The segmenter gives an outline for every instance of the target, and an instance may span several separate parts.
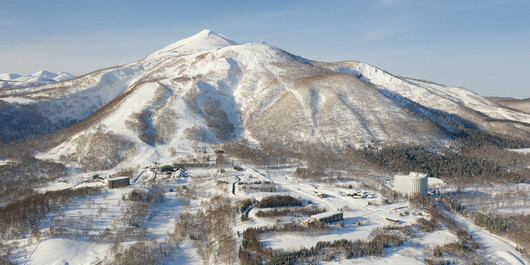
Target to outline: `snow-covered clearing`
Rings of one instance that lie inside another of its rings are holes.
[[[87,242],[60,238],[50,238],[42,240],[36,247],[34,251],[24,264],[33,265],[41,264],[43,265],[47,264],[52,265],[77,264],[97,264],[103,261],[105,257],[105,253],[109,245],[99,244],[91,244]]]
[[[139,237],[159,243],[168,242],[178,224],[179,215],[185,211],[192,213],[197,211],[217,193],[229,198],[236,207],[245,199],[255,198],[259,201],[272,195],[286,194],[301,200],[306,207],[323,207],[330,211],[343,210],[344,220],[331,225],[329,230],[313,233],[272,232],[262,235],[259,239],[263,246],[275,250],[291,251],[315,246],[319,241],[333,241],[341,239],[370,241],[374,230],[391,225],[401,227],[415,224],[419,218],[430,218],[428,213],[411,207],[405,200],[384,204],[384,196],[375,191],[361,188],[362,178],[324,183],[303,181],[292,176],[296,167],[287,167],[269,171],[244,166],[242,171],[227,168],[225,172],[220,172],[218,167],[211,166],[207,168],[192,168],[172,175],[161,172],[155,168],[138,169],[133,175],[130,186],[117,189],[104,188],[102,193],[74,200],[69,206],[49,215],[41,221],[39,228],[42,237],[36,238],[28,234],[23,238],[12,242],[16,247],[12,259],[19,264],[99,264],[114,258],[113,241],[120,233],[123,237],[119,248],[123,251],[137,243]],[[432,248],[459,241],[458,237],[444,226],[432,232],[428,233],[418,231],[400,247],[386,248],[383,257],[369,257],[353,259],[338,258],[321,262],[324,264],[422,264],[425,258],[431,257]],[[480,250],[487,259],[498,264],[525,264],[524,260],[511,244],[477,227],[461,217],[455,216],[467,229],[480,246]],[[239,246],[242,241],[241,233],[250,227],[272,226],[276,224],[301,223],[310,216],[256,217],[257,212],[271,209],[255,209],[249,212],[248,221],[241,221],[238,214],[230,232]],[[162,187],[164,200],[150,205],[138,227],[132,226],[126,217],[131,208],[137,207],[134,202],[126,199],[133,190],[149,190],[158,187]],[[163,260],[168,264],[202,264],[204,260],[195,240],[188,238],[172,243],[176,248]],[[67,180],[57,181],[41,191],[66,189],[76,187],[106,185],[106,181],[83,182],[95,173],[86,173],[73,176]],[[183,202],[182,193],[184,186],[194,191]],[[437,186],[446,186],[440,179],[431,179],[430,184]],[[365,198],[354,198],[347,195],[353,192],[364,194]],[[98,174],[105,178],[117,172],[103,171]]]

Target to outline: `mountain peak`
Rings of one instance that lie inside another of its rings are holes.
[[[205,35],[207,36],[211,34],[216,34],[217,36],[217,33],[213,32],[214,31],[207,29],[205,29],[203,30],[193,36]]]
[[[51,79],[57,76],[57,74],[44,70],[41,70],[31,75],[32,77],[41,78],[46,78]]]
[[[8,81],[11,80],[21,77],[21,75],[13,73],[0,73],[0,80]]]
[[[153,53],[148,57],[157,57],[161,55],[180,55],[206,51],[213,50],[233,45],[237,45],[238,43],[221,34],[218,34],[208,29],[205,29],[190,37],[180,40],[169,45]]]

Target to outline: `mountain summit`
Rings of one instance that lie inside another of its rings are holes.
[[[162,56],[178,55],[182,55],[200,52],[210,51],[216,49],[221,48],[232,45],[237,45],[236,42],[224,36],[207,29],[206,29],[192,36],[182,40],[178,41],[167,46],[155,52],[148,57],[150,58]]]
[[[353,147],[360,148],[369,145],[391,145],[404,143],[445,145],[450,136],[459,133],[462,127],[481,129],[496,134],[530,138],[530,115],[501,106],[466,89],[449,87],[418,79],[399,77],[365,63],[354,61],[328,63],[309,60],[264,43],[249,43],[240,45],[226,37],[208,30],[203,30],[197,34],[169,45],[136,62],[100,70],[72,79],[51,84],[0,91],[0,141],[5,142],[49,132],[49,141],[39,141],[49,149],[40,156],[90,170],[111,168],[120,163],[154,161],[171,158],[175,153],[229,141],[245,139],[257,145],[276,145],[294,149],[309,145],[321,145],[337,150]]]

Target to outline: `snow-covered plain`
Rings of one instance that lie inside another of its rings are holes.
[[[382,203],[384,197],[375,191],[360,188],[361,180],[331,183],[308,183],[292,177],[294,168],[290,167],[272,171],[264,171],[245,166],[244,172],[228,169],[223,173],[219,173],[217,167],[205,168],[192,168],[187,171],[188,177],[175,179],[168,175],[155,173],[149,169],[140,169],[134,175],[131,186],[117,189],[104,189],[102,193],[74,201],[71,205],[52,214],[42,220],[39,229],[44,236],[37,240],[29,236],[12,242],[16,248],[14,261],[20,264],[99,264],[112,257],[112,243],[95,240],[106,228],[117,229],[128,229],[121,219],[130,202],[123,201],[123,196],[135,189],[145,189],[158,183],[164,187],[164,201],[153,205],[149,210],[144,225],[147,239],[163,242],[178,225],[176,218],[186,209],[194,211],[200,208],[201,202],[206,201],[214,194],[222,194],[229,197],[235,203],[246,198],[260,199],[275,194],[287,194],[305,201],[312,201],[312,206],[325,207],[329,212],[340,209],[344,210],[344,226],[332,225],[331,231],[314,234],[273,233],[262,236],[260,240],[266,247],[291,251],[303,247],[310,248],[320,241],[333,241],[338,239],[357,240],[370,240],[372,230],[393,224],[386,218],[399,220],[398,226],[413,224],[420,217],[429,218],[428,214],[420,209],[411,208],[407,201],[399,201],[389,204]],[[457,236],[444,227],[431,233],[422,233],[400,247],[388,249],[384,257],[374,258],[345,259],[341,258],[322,264],[422,264],[432,247],[458,241]],[[455,216],[456,220],[463,223],[480,245],[480,250],[487,259],[497,264],[527,264],[510,242],[485,232],[460,216]],[[250,221],[242,222],[238,217],[232,232],[234,236],[250,227],[260,227],[278,223],[301,222],[308,217],[289,217],[269,218],[256,216],[257,210],[251,210],[249,215]],[[171,257],[163,260],[168,264],[202,264],[203,260],[192,240],[188,239],[180,243]],[[97,186],[105,186],[105,181],[84,182],[90,174],[82,174],[71,177],[68,181],[58,181],[46,190],[54,190],[88,185]],[[190,184],[198,185],[200,191],[197,198],[193,199],[188,207],[181,204],[175,192],[180,186]],[[236,185],[235,196],[232,192],[232,184],[238,179],[243,182],[269,181],[277,187],[275,191],[267,192],[244,189],[240,185]],[[73,234],[65,236],[48,236],[52,222],[56,226],[65,225]],[[352,190],[346,187],[353,184],[353,190],[367,192],[372,198],[355,199],[344,195]],[[122,245],[123,249],[135,243],[135,239],[128,239]],[[116,172],[112,171],[98,172],[105,177]],[[318,197],[317,192],[328,195],[323,198]],[[91,224],[90,228],[86,227],[87,219]]]

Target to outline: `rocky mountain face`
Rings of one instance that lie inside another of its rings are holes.
[[[0,89],[0,141],[7,142],[45,133],[61,134],[63,141],[39,156],[76,165],[86,169],[112,168],[121,162],[133,161],[137,164],[170,157],[183,150],[191,150],[194,146],[221,143],[236,139],[246,139],[255,144],[267,142],[289,146],[298,143],[319,143],[336,150],[352,147],[360,148],[369,144],[386,143],[443,144],[462,127],[477,128],[495,134],[530,138],[530,114],[503,106],[463,88],[454,88],[417,79],[396,76],[362,62],[348,61],[331,63],[314,61],[297,56],[265,43],[238,44],[226,37],[205,29],[193,36],[169,45],[139,61],[96,71],[79,77],[49,84],[21,87],[14,89]]]

